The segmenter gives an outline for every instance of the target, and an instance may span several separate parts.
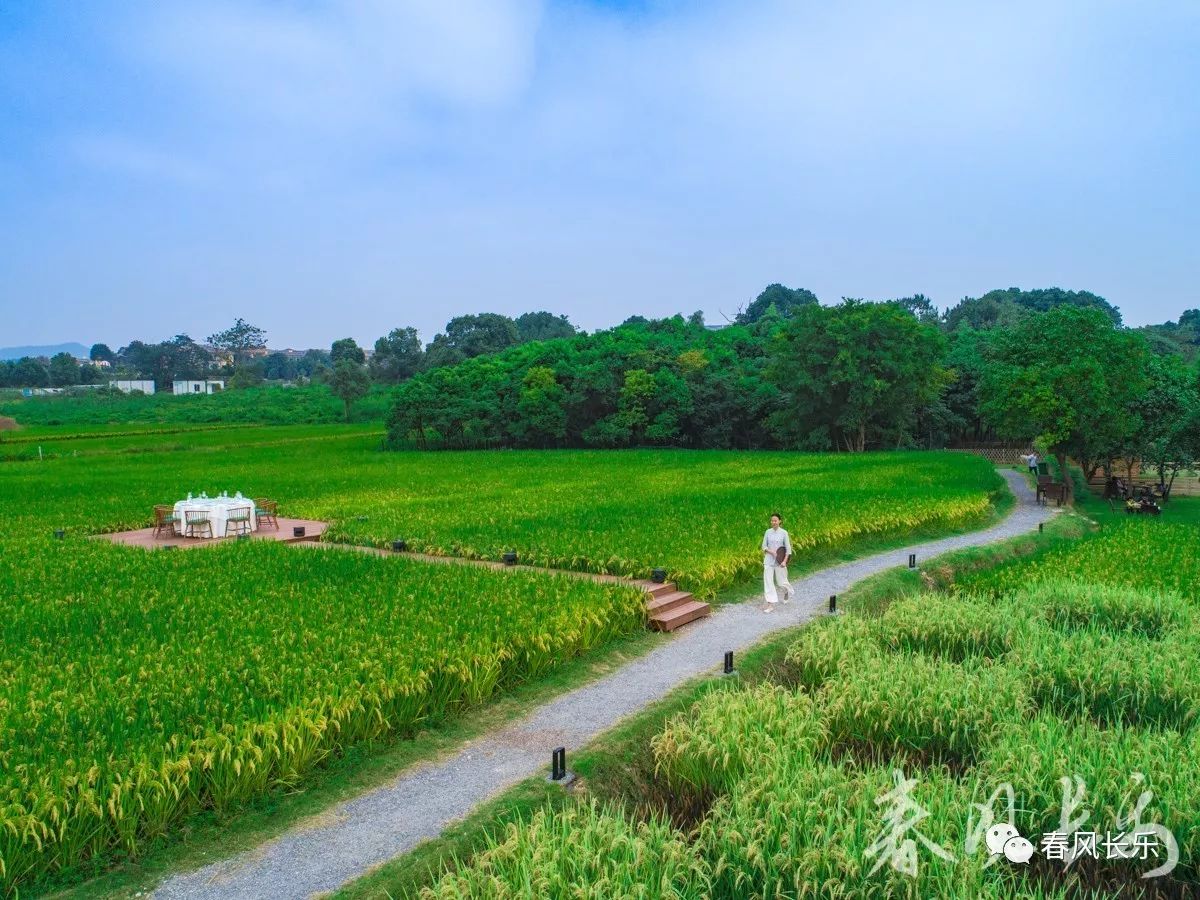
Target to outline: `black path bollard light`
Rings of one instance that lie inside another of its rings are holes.
[[[305,526],[293,526],[293,537],[304,537],[306,532]]]
[[[829,596],[828,608],[830,613],[837,613],[837,595],[835,594]]]
[[[514,566],[517,562],[517,553],[510,551],[504,553],[502,559],[506,566]]]
[[[1039,522],[1038,529],[1039,533],[1043,533],[1044,527],[1044,523]]]
[[[61,540],[65,538],[65,529],[58,529],[54,531],[54,538]]]
[[[661,568],[656,568],[652,570],[651,581],[656,584],[661,584],[665,583],[667,573],[665,569]]]
[[[723,672],[726,676],[734,673],[734,655],[732,650],[725,652],[723,662]]]
[[[552,760],[551,775],[546,779],[552,783],[567,787],[575,780],[574,774],[568,771],[566,767],[566,754],[565,747],[558,747],[552,751]]]
[[[392,540],[392,550],[396,552],[402,552],[407,550],[407,544],[405,540],[402,539]]]
[[[916,567],[916,553],[910,553],[908,559],[908,567],[911,569]]]

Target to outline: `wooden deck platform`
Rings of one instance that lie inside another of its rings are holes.
[[[191,538],[176,536],[155,538],[153,527],[143,529],[97,535],[96,539],[108,540],[113,543],[150,549],[160,549],[168,547],[190,548],[216,545],[238,539],[233,537],[211,539]],[[267,528],[252,532],[250,540],[271,540],[286,543],[293,543],[319,540],[328,527],[328,523],[314,520],[295,519],[279,517],[279,529]],[[304,535],[298,537],[293,533],[296,527],[304,527]]]

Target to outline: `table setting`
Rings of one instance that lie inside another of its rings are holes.
[[[186,499],[174,503],[175,531],[177,535],[195,537],[203,539],[215,539],[258,530],[254,500],[243,496],[239,490],[232,497],[226,492],[211,498],[204,492],[194,498],[190,492]],[[189,535],[188,512],[193,514],[193,519],[197,518],[197,514],[203,514],[209,524],[208,528],[194,527]],[[248,516],[248,522],[239,522],[239,514]]]

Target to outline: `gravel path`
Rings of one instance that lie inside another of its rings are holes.
[[[213,898],[303,898],[333,890],[441,832],[443,828],[518,781],[547,770],[553,747],[577,748],[690,679],[719,667],[724,650],[745,650],[773,631],[800,624],[822,613],[831,594],[839,594],[864,577],[907,563],[907,554],[916,552],[918,561],[956,549],[999,541],[1030,531],[1053,516],[1053,510],[1037,506],[1022,474],[1001,471],[1019,502],[1008,517],[989,529],[897,549],[828,568],[793,581],[795,600],[767,615],[759,602],[722,606],[710,617],[688,625],[656,650],[593,682],[545,704],[514,725],[467,742],[446,758],[413,766],[389,782],[337,806],[315,820],[304,823],[255,850],[164,881],[154,895],[163,900],[209,900]]]

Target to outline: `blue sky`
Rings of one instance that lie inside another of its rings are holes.
[[[592,330],[629,317],[704,310],[711,322],[732,314],[770,281],[810,288],[827,303],[844,295],[880,299],[923,291],[942,307],[995,287],[1058,286],[1095,291],[1119,305],[1130,324],[1163,321],[1200,304],[1200,3],[724,2],[440,0],[25,0],[0,6],[0,344],[164,339],[184,330],[198,339],[242,316],[267,329],[271,346],[324,345],[345,334],[367,343],[395,326],[415,325],[428,341],[452,314],[549,308]]]

